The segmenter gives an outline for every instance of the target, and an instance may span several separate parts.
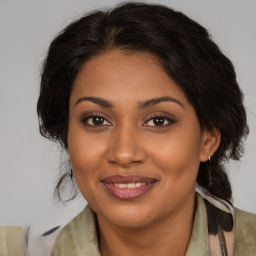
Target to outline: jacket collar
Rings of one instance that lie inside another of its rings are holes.
[[[95,214],[88,205],[84,210],[67,225],[62,229],[55,242],[51,256],[82,256],[86,255],[95,256],[100,256],[99,247],[98,249],[97,231]],[[198,194],[196,194],[196,210],[194,220],[193,228],[191,238],[187,252],[185,256],[208,256],[209,254],[208,236],[207,223],[207,218],[205,206],[202,197]]]

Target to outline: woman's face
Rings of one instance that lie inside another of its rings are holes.
[[[94,57],[85,63],[75,79],[70,99],[70,114],[68,138],[68,147],[77,184],[82,194],[97,214],[99,219],[120,227],[143,227],[174,215],[182,211],[186,213],[188,207],[194,204],[194,189],[200,161],[206,161],[216,148],[216,133],[201,130],[195,111],[180,88],[165,72],[155,57],[146,53],[126,53],[119,50],[113,50]]]

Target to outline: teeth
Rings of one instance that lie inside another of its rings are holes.
[[[114,183],[114,187],[115,186],[119,188],[126,188],[127,186],[126,185],[128,184],[122,184]]]
[[[118,183],[114,183],[114,187],[115,186],[119,188],[136,188],[146,185],[146,183],[136,182],[138,183],[130,183],[126,184]]]
[[[135,183],[128,183],[127,186],[127,188],[135,188],[136,187]]]
[[[141,183],[139,182],[135,184],[136,187],[140,187],[146,185],[146,183]]]

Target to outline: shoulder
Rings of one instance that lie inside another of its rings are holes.
[[[85,209],[63,228],[58,235],[55,241],[52,252],[52,256],[63,256],[80,255],[84,255],[99,256],[100,254],[98,250],[97,231],[97,227],[95,213],[91,209],[88,204]]]
[[[236,255],[245,255],[250,256],[255,255],[256,247],[256,214],[251,213],[235,208],[235,221],[236,225],[235,240],[235,247]]]
[[[26,255],[31,256],[37,255],[38,256],[46,256],[55,255],[59,256],[62,255],[66,255],[71,256],[76,250],[74,242],[73,244],[73,239],[76,240],[78,239],[78,234],[77,230],[81,229],[83,230],[87,229],[92,225],[92,221],[91,221],[93,213],[88,206],[74,218],[68,224],[54,227],[49,229],[45,229],[45,224],[41,225],[40,224],[34,225],[29,227],[27,238]],[[83,241],[85,239],[79,239],[79,241]],[[2,255],[0,252],[0,256]]]
[[[56,240],[55,244],[59,241],[67,241],[72,240],[72,237],[77,237],[78,235],[78,231],[80,230],[87,231],[92,229],[93,231],[94,221],[93,213],[88,205],[87,206],[87,207],[74,218],[66,225],[61,229]]]
[[[0,255],[16,255],[25,256],[24,246],[23,237],[23,232],[22,227],[16,226],[0,226]]]
[[[255,247],[256,248],[256,225],[256,214],[251,213],[235,208],[235,216],[236,228],[237,232],[236,233],[237,237],[245,236],[245,237],[249,238],[249,236],[253,236]]]

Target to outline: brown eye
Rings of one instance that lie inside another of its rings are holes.
[[[111,125],[104,117],[100,116],[89,116],[91,117],[87,117],[81,121],[83,122],[82,123],[86,124],[84,125],[93,126],[107,126]]]
[[[157,126],[160,126],[165,124],[165,118],[161,117],[157,117],[152,119],[153,120],[153,124]]]
[[[159,127],[164,127],[172,124],[176,122],[176,121],[168,117],[162,116],[157,116],[150,118],[146,123],[145,121],[144,126]]]
[[[92,121],[93,125],[103,125],[104,121],[104,118],[100,117],[95,116],[97,117],[92,117]]]

